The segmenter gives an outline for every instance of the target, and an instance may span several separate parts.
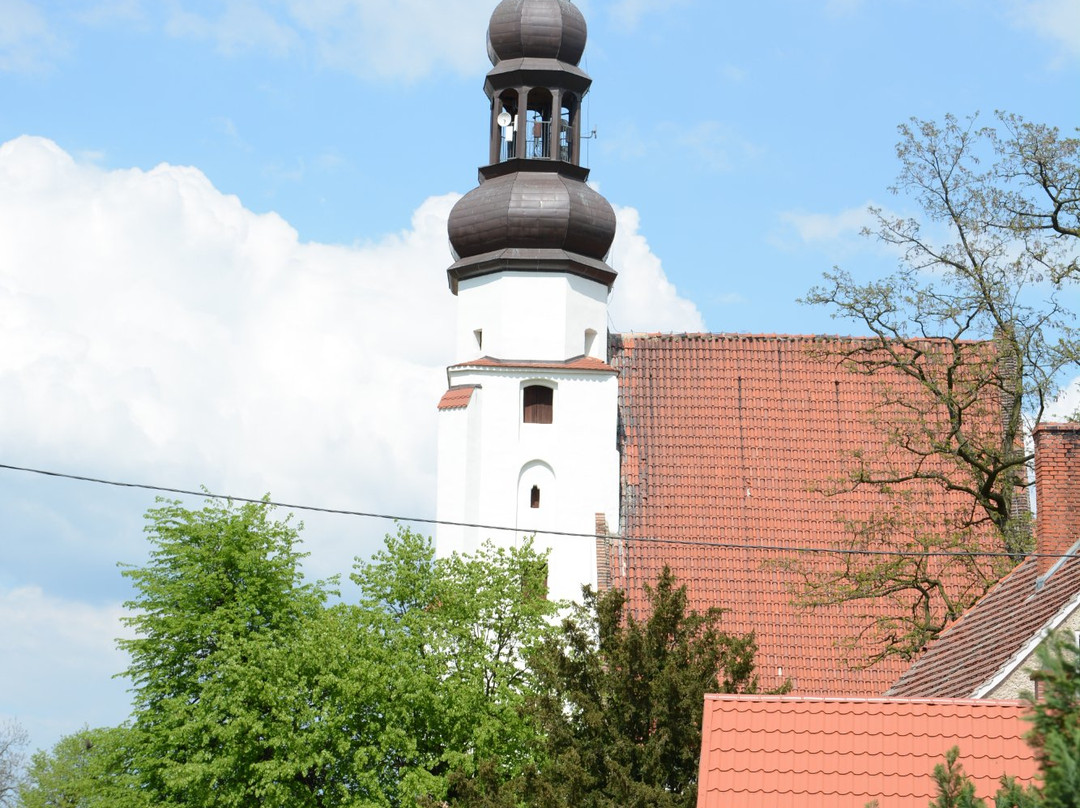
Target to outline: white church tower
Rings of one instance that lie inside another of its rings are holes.
[[[586,184],[589,170],[581,166],[581,107],[592,80],[578,66],[586,41],[586,23],[580,11],[567,0],[503,0],[493,12],[488,31],[488,52],[493,65],[484,87],[490,102],[489,165],[480,168],[480,185],[459,201],[450,215],[448,231],[456,262],[448,269],[449,288],[457,298],[456,363],[447,369],[449,388],[439,405],[437,518],[441,521],[510,528],[506,530],[440,524],[435,537],[439,555],[474,551],[485,539],[507,546],[535,533],[538,548],[550,550],[548,576],[550,597],[579,599],[581,584],[597,584],[596,531],[598,516],[618,525],[617,373],[607,362],[607,301],[617,274],[604,262],[615,234],[615,216],[608,202]]]

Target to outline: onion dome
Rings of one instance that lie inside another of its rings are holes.
[[[555,250],[602,262],[613,243],[616,227],[615,214],[607,200],[581,180],[552,172],[515,172],[487,180],[460,200],[449,215],[448,230],[452,248],[458,260],[508,249],[524,251]]]
[[[493,65],[503,60],[529,58],[552,59],[577,66],[583,54],[587,36],[586,22],[580,11],[568,0],[502,0],[492,14],[488,30],[488,54]]]

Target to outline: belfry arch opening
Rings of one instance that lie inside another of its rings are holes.
[[[579,164],[578,156],[580,149],[580,96],[572,91],[537,87],[505,90],[495,96],[492,103],[492,121],[491,162],[496,163],[518,158],[545,160],[558,160]]]

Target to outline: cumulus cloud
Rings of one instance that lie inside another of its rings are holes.
[[[222,490],[369,511],[430,514],[434,491],[435,402],[443,390],[455,309],[442,272],[450,262],[445,221],[457,195],[428,198],[417,208],[409,228],[367,243],[345,246],[300,242],[294,229],[277,215],[251,213],[236,197],[221,194],[198,169],[162,165],[152,170],[108,170],[77,161],[49,140],[24,136],[0,146],[0,285],[0,443],[24,465],[52,466]],[[620,230],[612,260],[620,274],[611,311],[620,327],[638,330],[699,330],[702,318],[693,304],[679,297],[640,232],[637,211],[620,209]]]
[[[668,332],[695,332],[704,330],[704,322],[700,312],[693,302],[680,296],[676,288],[665,276],[660,258],[652,252],[645,237],[640,232],[640,214],[636,209],[616,206],[618,228],[609,263],[620,273],[614,288],[609,311],[611,320],[617,330],[624,331]]]

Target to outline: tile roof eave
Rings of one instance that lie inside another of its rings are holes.
[[[591,357],[579,356],[560,362],[537,360],[506,360],[487,357],[455,364],[448,367],[447,372],[478,369],[514,371],[527,370],[552,370],[577,373],[601,373],[617,375],[618,369],[607,363]]]
[[[975,692],[975,698],[984,698],[995,689],[1017,670],[1037,647],[1044,641],[1049,634],[1058,629],[1080,606],[1080,591],[1078,591],[1034,634],[1012,655],[1000,669]]]

